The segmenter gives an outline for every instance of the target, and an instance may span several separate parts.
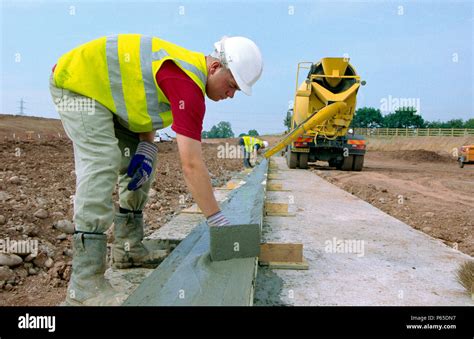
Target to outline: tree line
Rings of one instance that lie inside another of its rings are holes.
[[[208,131],[204,131],[200,134],[203,139],[212,138],[233,138],[235,135],[232,129],[230,122],[225,121],[221,121],[216,125],[212,126],[210,130]],[[242,133],[238,136],[240,137],[245,135],[254,136],[258,136],[259,134],[257,130],[253,129],[251,129],[246,133]]]
[[[413,107],[400,107],[392,113],[383,116],[380,110],[372,107],[364,107],[356,110],[351,126],[355,128],[474,128],[474,119],[472,118],[465,121],[461,119],[453,119],[446,121],[430,121],[424,120],[422,116],[417,114],[417,110]]]
[[[474,118],[466,120],[460,119],[453,119],[446,121],[432,121],[424,120],[422,116],[418,114],[416,108],[412,107],[401,107],[397,109],[392,113],[382,115],[380,109],[369,107],[363,107],[356,110],[355,114],[350,126],[354,128],[460,128],[474,128]],[[235,135],[232,129],[230,122],[222,121],[216,125],[212,126],[210,130],[202,132],[202,138],[233,138]],[[284,120],[284,125],[289,129],[291,125],[292,110],[290,108]],[[245,133],[241,133],[239,137],[244,135],[259,136],[258,130],[252,129]]]

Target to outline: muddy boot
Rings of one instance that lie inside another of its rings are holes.
[[[166,255],[163,250],[151,251],[146,248],[142,242],[144,235],[143,215],[131,213],[116,213],[114,224],[114,241],[112,251],[112,264],[114,268],[125,268],[138,267],[155,268],[163,261]]]
[[[107,239],[106,235],[102,234],[76,233],[73,237],[73,245],[74,251],[72,263],[72,273],[67,292],[66,302],[62,305],[69,306],[120,306],[127,297],[127,296],[114,290],[110,284],[104,277],[106,267]]]

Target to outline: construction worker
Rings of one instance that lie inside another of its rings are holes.
[[[205,96],[214,101],[232,98],[237,90],[251,96],[253,84],[261,77],[263,66],[261,53],[255,42],[243,37],[225,37],[214,44],[214,52],[208,55],[192,51],[158,38],[135,34],[120,34],[90,41],[61,56],[54,68],[50,80],[50,91],[66,132],[73,143],[75,161],[76,187],[74,206],[75,233],[73,237],[74,252],[71,275],[65,305],[120,305],[126,296],[116,292],[104,277],[106,266],[106,231],[114,221],[114,241],[111,254],[113,266],[117,268],[156,267],[163,258],[143,245],[143,212],[157,164],[157,147],[153,142],[156,130],[170,126],[175,131],[184,177],[188,187],[211,227],[227,225],[229,221],[221,212],[214,196],[208,171],[202,157],[201,146],[202,124],[205,112]],[[119,209],[115,212],[112,195],[118,181]],[[83,105],[92,101],[93,105]]]
[[[252,168],[254,166],[251,162],[251,156],[257,153],[258,151],[268,147],[268,142],[251,136],[244,136],[239,139],[239,145],[242,146],[244,154],[244,167],[248,168]]]

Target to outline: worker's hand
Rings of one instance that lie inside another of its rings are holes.
[[[128,190],[134,191],[141,187],[142,185],[150,179],[153,168],[153,163],[156,157],[158,151],[158,147],[154,144],[150,142],[146,141],[140,141],[137,148],[136,152],[131,160],[130,164],[128,168],[127,175],[133,178],[128,185]]]
[[[230,224],[230,223],[225,216],[221,211],[220,211],[215,214],[207,218],[207,222],[209,226],[225,226]]]

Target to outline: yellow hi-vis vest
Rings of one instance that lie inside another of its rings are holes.
[[[119,122],[133,132],[148,132],[154,129],[161,129],[170,125],[173,120],[170,103],[156,82],[156,75],[164,61],[171,60],[185,72],[200,88],[204,96],[207,77],[207,68],[204,54],[191,51],[161,39],[137,34],[121,34],[113,36],[103,37],[84,44],[63,55],[58,61],[54,74],[55,83],[57,87],[66,89],[96,100],[118,116]]]
[[[243,136],[242,139],[243,137],[245,148],[245,150],[250,153],[253,152],[254,146],[257,144],[261,146],[259,147],[263,147],[263,141],[257,138],[249,136]]]

